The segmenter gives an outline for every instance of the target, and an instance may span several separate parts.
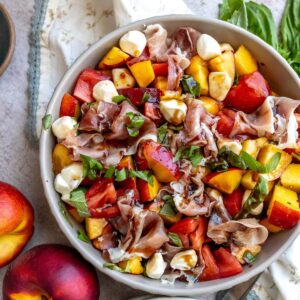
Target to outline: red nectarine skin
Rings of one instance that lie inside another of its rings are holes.
[[[0,267],[1,267],[7,264],[12,260],[20,253],[31,237],[33,232],[34,214],[33,209],[30,203],[16,188],[6,183],[0,181],[0,257]]]
[[[20,300],[22,295],[30,296],[43,295],[51,299],[60,300],[98,300],[100,295],[98,278],[95,269],[87,262],[73,249],[67,246],[51,244],[47,244],[34,247],[15,260],[10,266],[5,275],[3,283],[3,300],[11,300],[12,295],[18,295]]]

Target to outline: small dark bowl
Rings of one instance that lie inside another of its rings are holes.
[[[4,5],[0,3],[0,76],[1,76],[8,66],[12,58],[15,46],[15,38],[16,40],[15,28],[12,20],[8,12],[4,6]]]

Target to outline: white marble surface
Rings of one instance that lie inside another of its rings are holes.
[[[29,35],[31,27],[31,18],[34,12],[34,0],[0,0],[5,5],[12,16],[15,23],[17,36],[16,48],[12,62],[5,74],[0,79],[1,104],[0,115],[0,179],[14,185],[26,195],[33,205],[35,209],[35,232],[33,237],[27,246],[26,249],[38,244],[45,243],[59,243],[68,244],[67,240],[60,231],[57,226],[55,221],[50,212],[45,198],[43,192],[40,179],[38,157],[38,149],[31,147],[25,134],[27,117],[28,97],[27,89],[28,85],[27,73],[28,67]],[[99,274],[101,289],[101,299],[109,300],[126,299],[132,296],[137,296],[142,293],[133,290],[121,284],[112,281],[105,275]],[[194,12],[207,17],[216,17],[217,15],[219,1],[215,0],[186,0],[187,4]],[[264,0],[263,2],[272,7],[274,17],[278,21],[284,5],[285,0]],[[0,269],[0,289],[2,292],[2,281],[6,268]]]

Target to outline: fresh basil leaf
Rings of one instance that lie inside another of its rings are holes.
[[[244,151],[241,151],[241,156],[247,166],[250,170],[257,171],[261,168],[261,164],[251,156],[251,155]]]
[[[137,177],[143,180],[149,182],[152,187],[154,183],[153,179],[153,175],[148,171],[143,171],[129,170],[129,176],[132,177]]]
[[[159,214],[164,215],[170,217],[175,217],[176,215],[176,211],[175,211],[173,206],[171,202],[169,201],[167,201],[163,206],[160,211]]]
[[[123,180],[127,179],[127,173],[125,168],[124,168],[120,170],[115,170],[115,181],[119,182],[121,181],[125,181]]]
[[[104,262],[103,267],[106,268],[119,272],[123,273],[126,271],[124,270],[115,264],[111,263],[107,263],[109,262],[105,263]]]
[[[264,198],[268,193],[268,183],[267,179],[263,176],[261,175],[259,178],[258,182],[255,187],[254,190],[254,194],[256,194],[258,196],[262,196]]]
[[[181,146],[176,153],[173,159],[173,162],[175,162],[181,159],[182,158],[185,147],[183,146]]]
[[[171,232],[169,232],[168,236],[173,244],[178,247],[183,248],[183,245],[181,240],[179,236],[178,235],[178,234]]]
[[[219,19],[226,21],[230,19],[232,16],[234,12],[239,10],[243,4],[244,1],[242,0],[225,0],[220,4],[219,11]]]
[[[204,157],[203,156],[201,153],[200,148],[199,146],[191,146],[191,147],[187,149],[185,154],[186,158],[188,158],[191,162],[193,167],[195,167],[199,165],[202,161]]]
[[[240,8],[239,9],[234,11],[231,17],[228,21],[229,22],[233,24],[243,28],[246,29],[248,28],[248,18],[247,13],[246,6],[244,2],[244,0]]]
[[[86,188],[82,187],[78,187],[77,189],[73,190],[70,194],[69,204],[73,206],[77,209],[78,214],[82,217],[89,217],[90,215],[85,196],[86,190]]]
[[[138,136],[139,132],[139,129],[143,126],[144,122],[144,120],[143,116],[139,113],[128,112],[126,115],[127,115],[130,121],[131,122],[127,125],[125,125],[127,129],[128,133],[131,137],[135,137]]]
[[[148,102],[149,98],[150,100],[150,96],[146,91],[143,95],[142,100],[141,99],[142,103],[144,103]]]
[[[261,171],[261,173],[269,173],[276,169],[280,161],[281,157],[281,153],[279,152],[278,152],[274,154],[271,158],[268,163],[264,165],[262,169],[264,172]]]
[[[47,129],[51,128],[52,124],[52,115],[50,114],[45,115],[42,119],[42,125],[44,130],[49,130]]]
[[[167,201],[172,201],[173,199],[171,195],[164,195],[162,198],[162,200],[166,202]]]
[[[250,251],[245,251],[244,256],[243,254],[243,259],[246,263],[250,264],[254,263],[257,257],[257,255],[253,255]]]
[[[124,100],[128,100],[128,98],[123,95],[116,95],[118,96],[114,96],[112,99],[113,102],[117,104],[118,104],[124,101]]]
[[[225,161],[230,165],[241,169],[247,169],[247,166],[243,158],[227,148],[225,146],[221,148],[218,154],[218,159],[222,161],[223,160],[224,167],[226,168],[226,164],[224,164],[224,160]],[[222,165],[223,164],[219,165],[222,166]]]
[[[161,125],[158,129],[157,131],[158,135],[158,142],[163,145],[167,143],[167,141],[168,125],[166,122],[165,124]]]
[[[97,171],[101,171],[103,169],[103,165],[98,161],[88,156],[84,155],[80,155],[81,160],[83,165],[83,176],[84,178],[87,177],[92,180],[96,179],[97,173]]]
[[[77,230],[77,238],[82,241],[86,243],[90,243],[91,242],[87,235],[86,234],[83,229],[81,229],[81,228]]]
[[[196,81],[195,80],[192,76],[188,75],[183,75],[183,76],[180,82],[182,86],[184,92],[192,95],[195,97],[200,95],[200,84]]]
[[[207,165],[209,169],[211,169],[213,171],[227,171],[229,167],[229,165],[226,160],[222,159],[221,160],[213,162],[211,162]]]
[[[105,173],[104,177],[107,178],[113,178],[113,177],[115,173],[115,167],[113,166],[109,166],[109,167]]]

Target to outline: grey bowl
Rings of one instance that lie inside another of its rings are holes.
[[[120,37],[129,30],[138,29],[142,30],[145,24],[159,23],[166,27],[170,32],[181,26],[191,26],[214,37],[220,42],[227,42],[236,47],[242,43],[253,53],[260,63],[261,67],[261,72],[265,75],[274,91],[280,94],[294,98],[299,97],[300,81],[296,74],[282,57],[271,47],[255,36],[240,28],[218,20],[202,18],[190,15],[169,15],[171,16],[156,17],[140,21],[118,29],[112,32],[97,42],[81,55],[66,73],[58,85],[48,106],[47,113],[52,115],[54,119],[58,117],[61,99],[64,93],[72,90],[75,81],[80,72],[85,68],[95,66],[99,60],[113,45],[117,44]],[[184,283],[178,282],[173,286],[160,284],[160,281],[152,280],[146,277],[120,273],[103,268],[103,260],[99,252],[90,245],[77,239],[77,230],[79,225],[74,222],[72,227],[61,213],[58,203],[60,199],[53,186],[54,175],[52,171],[51,153],[55,144],[55,140],[50,130],[43,130],[40,141],[40,161],[41,175],[46,197],[52,213],[56,219],[60,228],[72,244],[82,255],[86,259],[98,269],[112,278],[129,286],[146,292],[170,296],[191,296],[214,292],[232,287],[247,280],[265,270],[289,246],[299,233],[300,226],[271,236],[265,244],[262,251],[252,268],[246,267],[243,273],[232,277],[205,282],[198,283],[191,287],[187,287]]]

